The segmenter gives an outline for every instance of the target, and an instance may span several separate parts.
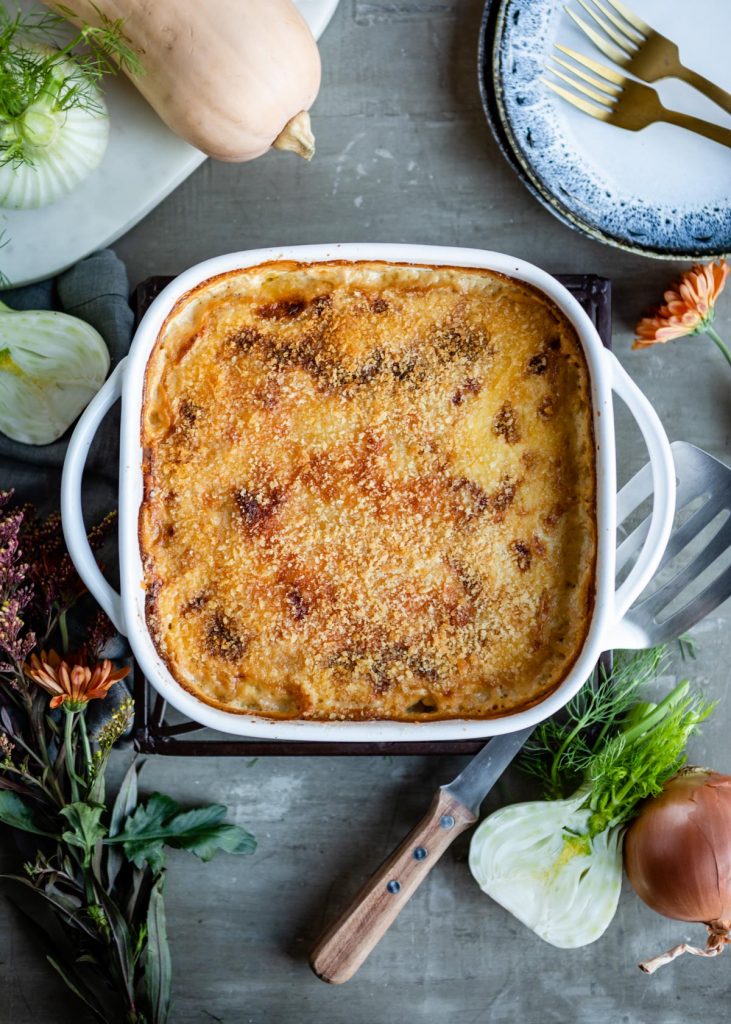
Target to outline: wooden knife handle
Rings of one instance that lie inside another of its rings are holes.
[[[310,956],[311,967],[320,979],[331,984],[341,984],[351,978],[380,940],[418,887],[455,838],[476,821],[476,816],[446,791],[441,789],[436,793],[428,812],[362,888],[351,904],[322,937]]]

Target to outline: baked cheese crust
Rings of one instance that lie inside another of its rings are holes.
[[[203,701],[233,711],[280,718],[424,720],[497,717],[540,701],[564,679],[583,647],[593,608],[596,543],[596,481],[589,375],[574,327],[544,295],[519,282],[485,270],[364,262],[276,262],[213,277],[182,297],[164,323],[147,365],[142,420],[144,495],[139,521],[149,631],[173,678]]]

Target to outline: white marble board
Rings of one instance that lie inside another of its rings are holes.
[[[160,202],[206,159],[205,155],[171,133],[127,79],[121,75],[105,80],[105,94],[111,118],[109,144],[102,163],[76,190],[60,201],[43,209],[24,211],[0,210],[0,228],[8,242],[0,252],[0,268],[15,286],[43,279],[64,269],[89,253],[111,243],[135,224]],[[324,31],[338,4],[338,0],[294,0],[317,39]],[[40,7],[34,0],[21,0],[20,6],[25,9]]]

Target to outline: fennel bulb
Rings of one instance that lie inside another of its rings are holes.
[[[38,208],[53,202],[75,188],[102,160],[110,129],[106,106],[97,85],[104,75],[120,69],[141,70],[138,59],[123,32],[123,20],[100,15],[100,26],[82,24],[65,45],[59,43],[59,34],[64,32],[64,20],[52,12],[10,13],[0,4],[0,206],[15,208]]]
[[[0,302],[0,430],[13,440],[35,445],[45,445],[59,438],[75,420],[104,382],[110,365],[109,355],[105,342],[95,329],[80,319],[63,313],[50,311],[15,311]]]
[[[616,911],[622,880],[622,847],[625,827],[638,812],[642,801],[657,794],[684,763],[685,742],[714,707],[690,692],[688,682],[680,683],[658,704],[636,700],[636,689],[651,677],[662,663],[662,652],[656,649],[627,658],[617,654],[614,673],[585,688],[566,705],[561,719],[550,719],[538,726],[520,758],[524,768],[541,781],[548,800],[512,805],[493,813],[478,827],[472,839],[469,861],[473,876],[483,890],[546,941],[563,949],[592,943],[604,933]]]
[[[15,209],[34,209],[53,203],[71,191],[99,165],[106,150],[109,134],[109,121],[106,106],[99,90],[84,78],[72,60],[66,60],[54,65],[51,80],[43,93],[12,121],[0,119],[0,144],[17,155],[0,164],[0,206]],[[85,102],[64,108],[57,101],[62,85],[68,87],[78,85]]]
[[[592,838],[587,835],[591,810],[583,806],[587,794],[581,792],[566,800],[523,803],[503,808],[484,820],[473,836],[469,858],[471,872],[483,891],[549,943],[560,948],[573,948],[591,943],[603,934],[616,913],[622,883],[622,834],[620,829],[609,829]]]

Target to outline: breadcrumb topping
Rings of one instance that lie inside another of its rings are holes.
[[[310,719],[383,719],[488,718],[540,701],[562,681],[582,649],[593,605],[596,539],[594,450],[588,373],[581,346],[571,325],[545,297],[520,283],[487,271],[371,263],[298,264],[287,262],[241,270],[206,282],[180,300],[161,330],[148,365],[143,413],[145,494],[140,516],[140,539],[146,575],[148,628],[173,677],[203,700],[234,711]]]

